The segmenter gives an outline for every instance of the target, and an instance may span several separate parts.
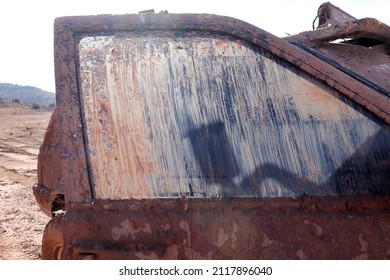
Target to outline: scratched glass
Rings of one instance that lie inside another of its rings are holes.
[[[284,62],[278,60],[247,42],[227,36],[194,32],[191,36],[178,33],[119,33],[80,38],[78,48],[79,77],[85,129],[87,137],[86,142],[93,186],[96,198],[113,199],[173,197],[290,197],[304,194],[326,196],[371,194],[388,194],[390,177],[389,163],[390,149],[390,132],[381,122],[335,92]]]

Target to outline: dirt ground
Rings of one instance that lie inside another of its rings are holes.
[[[32,260],[41,259],[41,241],[44,228],[49,219],[46,215],[41,212],[32,192],[32,185],[36,183],[37,159],[37,155],[52,112],[36,112],[31,110],[21,109],[0,108],[0,260]]]

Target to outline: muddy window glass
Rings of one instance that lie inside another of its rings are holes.
[[[78,58],[79,67],[78,71],[88,154],[94,191],[97,198],[110,199],[166,197],[283,197],[304,195],[338,195],[385,194],[390,192],[389,183],[390,132],[388,128],[330,90],[246,42],[225,36],[194,33],[190,35],[177,33],[143,34],[139,33],[84,37],[79,40]]]

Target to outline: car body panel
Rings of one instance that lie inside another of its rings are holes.
[[[55,58],[57,105],[40,151],[37,184],[33,190],[41,207],[49,216],[57,210],[66,210],[63,220],[63,259],[378,259],[389,258],[390,247],[389,232],[390,153],[389,140],[390,109],[389,86],[385,77],[375,81],[375,73],[366,79],[364,72],[355,68],[370,64],[370,59],[346,58],[341,52],[317,43],[313,49],[294,38],[279,38],[245,22],[224,16],[189,14],[141,14],[137,15],[109,15],[57,18],[55,24]],[[334,63],[331,58],[344,57],[341,64]],[[369,68],[380,72],[388,66]]]

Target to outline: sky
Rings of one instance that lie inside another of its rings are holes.
[[[166,10],[170,13],[203,13],[230,16],[247,22],[280,37],[312,29],[312,23],[316,15],[318,7],[327,0],[235,0],[141,0],[137,1],[123,0],[68,0],[64,1],[50,0],[13,0],[2,2],[0,10],[0,83],[8,83],[38,87],[44,90],[55,92],[55,85],[53,51],[53,26],[55,18],[63,16],[110,14],[130,14],[149,9],[153,9],[157,12]],[[368,17],[375,18],[390,26],[390,0],[333,0],[332,3],[358,19]]]

